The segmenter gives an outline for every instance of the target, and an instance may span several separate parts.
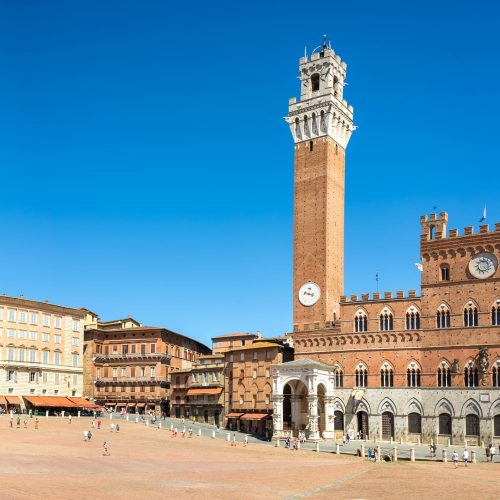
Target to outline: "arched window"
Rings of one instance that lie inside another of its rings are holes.
[[[298,139],[302,138],[302,134],[300,124],[300,122],[298,116],[295,120],[295,134]]]
[[[493,365],[492,370],[492,386],[495,387],[500,387],[500,360],[497,360],[495,364]]]
[[[440,280],[443,281],[449,281],[450,279],[450,269],[448,264],[442,264],[440,267]]]
[[[354,320],[354,328],[355,332],[365,332],[368,330],[367,326],[367,316],[364,310],[360,308],[356,313]]]
[[[440,387],[451,387],[451,371],[449,365],[445,362],[443,361],[437,370],[437,386]]]
[[[380,371],[380,381],[381,387],[393,387],[394,383],[394,373],[392,368],[388,363],[384,363]]]
[[[442,435],[451,435],[452,433],[452,422],[451,415],[444,413],[439,415],[439,434]]]
[[[306,114],[304,117],[304,132],[305,136],[309,137],[310,136],[309,125],[308,118]]]
[[[408,432],[411,434],[420,434],[421,432],[421,415],[418,413],[410,413],[408,416]]]
[[[318,91],[319,91],[320,87],[320,77],[319,73],[316,73],[311,76],[311,87],[313,92]]]
[[[391,311],[387,308],[384,308],[384,309],[380,315],[380,330],[383,331],[389,331],[394,329],[393,326],[393,315]]]
[[[473,414],[469,414],[467,415],[466,416],[466,436],[479,436],[479,419],[477,415]]]
[[[466,365],[464,369],[464,387],[478,387],[479,383],[479,374],[478,369],[475,365],[471,359]]]
[[[492,306],[491,317],[491,324],[494,326],[500,326],[500,299],[497,299],[495,304]]]
[[[464,311],[464,326],[467,327],[474,327],[478,326],[478,312],[477,308],[473,302],[469,301],[467,305],[465,306]]]
[[[431,225],[429,229],[429,239],[432,240],[435,238],[435,226],[433,225]]]
[[[317,118],[315,113],[312,113],[312,118],[311,123],[312,131],[314,135],[318,135],[318,131]]]
[[[320,114],[320,128],[321,132],[326,133],[327,129],[325,117],[325,112],[322,110]]]
[[[361,363],[356,367],[355,374],[356,380],[356,384],[355,382],[356,387],[367,387],[368,383],[368,372],[365,365]]]
[[[335,377],[335,387],[343,388],[343,371],[340,366],[335,369],[334,375]]]
[[[406,314],[406,329],[409,330],[413,330],[420,329],[420,315],[417,309],[413,306],[411,306],[408,310]]]
[[[436,320],[436,324],[437,328],[449,328],[451,325],[451,316],[449,308],[444,304],[443,305],[442,303],[437,312]]]
[[[411,362],[407,369],[407,383],[408,387],[420,387],[421,385],[421,372],[420,368],[415,362]]]

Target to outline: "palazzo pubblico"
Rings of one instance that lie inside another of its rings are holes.
[[[459,231],[447,228],[448,216],[446,212],[421,217],[420,253],[421,259],[421,296],[412,290],[403,291],[344,296],[344,217],[345,151],[353,130],[353,108],[342,98],[347,65],[325,44],[300,60],[301,100],[290,99],[287,119],[294,141],[294,252],[293,275],[294,315],[293,335],[295,360],[273,366],[273,430],[275,439],[303,431],[313,440],[333,438],[349,432],[360,433],[363,438],[464,444],[477,444],[500,436],[500,272],[497,267],[500,251],[500,222],[491,227],[482,224],[476,234],[472,226]]]

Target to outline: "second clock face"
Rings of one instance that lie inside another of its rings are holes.
[[[494,254],[483,252],[470,259],[472,260],[469,263],[469,270],[472,275],[477,278],[481,279],[485,279],[490,277],[494,275],[496,271],[498,265],[498,261]]]
[[[314,305],[318,301],[320,297],[320,286],[313,282],[306,282],[299,288],[298,298],[301,304],[307,307]]]

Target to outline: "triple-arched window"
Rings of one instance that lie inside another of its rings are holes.
[[[478,310],[476,306],[473,301],[469,301],[467,305],[465,306],[464,311],[464,327],[474,327],[478,326]]]
[[[341,367],[339,366],[338,365],[335,369],[334,373],[335,383],[335,387],[343,388],[343,371]]]
[[[366,332],[368,329],[368,321],[366,313],[363,309],[359,309],[356,313],[355,315],[354,322],[354,331],[357,332]]]
[[[418,364],[414,362],[411,362],[407,369],[407,386],[410,387],[420,387],[421,385],[421,370]]]
[[[445,304],[441,304],[436,314],[436,327],[439,328],[449,328],[451,325],[451,314],[449,309],[447,305]]]
[[[355,373],[356,382],[355,385],[357,387],[367,387],[368,385],[368,372],[366,367],[363,363],[359,363],[356,368]]]
[[[465,366],[464,371],[464,383],[465,387],[479,387],[479,372],[477,367],[471,359]]]
[[[494,326],[500,326],[500,299],[497,299],[495,303],[492,307],[491,314],[491,324]]]
[[[390,364],[386,362],[381,368],[380,373],[380,379],[381,387],[393,387],[394,383],[394,373],[393,369]]]
[[[492,386],[495,387],[500,387],[500,360],[497,360],[495,364],[493,365],[492,370]]]
[[[407,310],[406,315],[406,329],[409,330],[413,330],[420,329],[420,315],[418,310],[413,306],[412,306]]]
[[[448,363],[443,360],[437,370],[437,387],[451,387],[451,371],[450,367]]]
[[[383,331],[389,331],[394,329],[394,321],[392,312],[387,307],[385,308],[384,308],[380,315],[380,330]]]

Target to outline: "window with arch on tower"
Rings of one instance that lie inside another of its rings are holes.
[[[493,365],[492,370],[492,386],[495,387],[500,387],[500,360],[497,360],[495,364]]]
[[[420,315],[417,309],[413,306],[412,305],[408,311],[407,310],[406,317],[406,329],[409,330],[413,330],[420,329]]]
[[[367,326],[367,320],[368,322],[367,316],[364,310],[360,309],[356,313],[354,321],[354,328],[355,332],[365,332],[368,330]]]
[[[393,387],[394,385],[394,373],[392,367],[387,363],[385,363],[382,367],[380,371],[380,381],[381,387]]]
[[[319,73],[316,73],[311,76],[311,88],[313,92],[319,91],[320,87],[320,77]]]
[[[464,326],[467,327],[474,327],[478,326],[478,312],[477,308],[473,302],[469,301],[467,305],[465,306],[464,311]]]
[[[440,387],[451,387],[451,371],[449,365],[445,362],[443,361],[437,370],[437,386]]]
[[[341,367],[339,366],[338,365],[335,369],[334,373],[335,383],[335,387],[343,388],[343,371]]]
[[[358,387],[367,387],[368,385],[368,372],[364,364],[361,363],[356,367],[355,374],[356,381],[355,386]]]
[[[420,387],[421,385],[421,371],[419,366],[414,362],[411,362],[407,369],[407,383],[408,387]]]
[[[449,281],[450,279],[450,269],[448,264],[442,264],[440,267],[440,280],[443,281]]]
[[[393,316],[392,311],[391,313],[389,309],[385,308],[384,309],[380,315],[380,330],[383,331],[389,331],[394,329],[393,326]]]
[[[500,299],[497,299],[495,304],[492,306],[491,317],[491,324],[494,326],[500,326]]]
[[[479,387],[479,373],[478,369],[475,364],[471,359],[466,365],[464,369],[464,383],[465,387]]]
[[[437,313],[436,320],[436,324],[437,328],[449,328],[451,324],[451,316],[450,312],[448,308],[445,304],[442,304],[438,310]]]

